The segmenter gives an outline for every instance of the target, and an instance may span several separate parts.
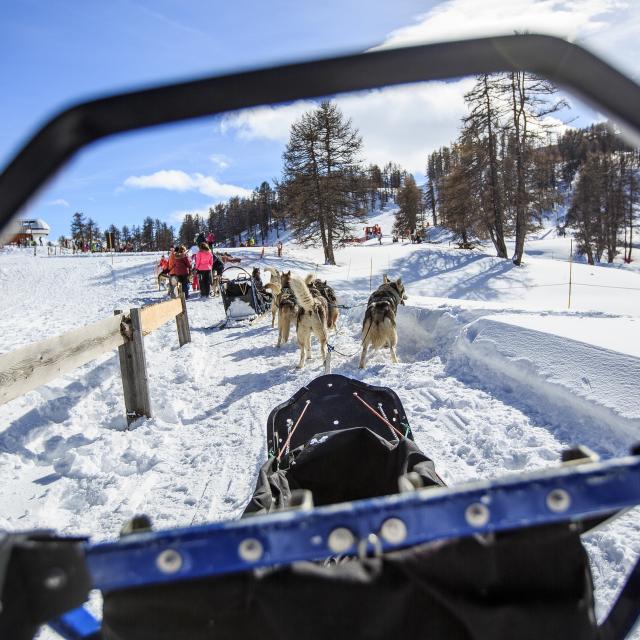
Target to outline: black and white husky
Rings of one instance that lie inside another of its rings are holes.
[[[388,276],[384,274],[384,282],[370,296],[364,318],[362,332],[362,350],[359,364],[359,368],[364,368],[368,347],[372,346],[376,350],[389,345],[391,358],[394,363],[398,362],[396,348],[398,339],[396,328],[396,316],[398,305],[403,304],[406,298],[405,290],[400,278],[396,281],[389,280]]]

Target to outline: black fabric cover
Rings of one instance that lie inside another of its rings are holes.
[[[399,441],[389,442],[369,429],[361,427],[317,434],[307,443],[290,452],[286,467],[280,468],[276,458],[271,458],[261,469],[254,494],[246,509],[244,514],[264,514],[274,509],[287,507],[291,493],[294,489],[307,489],[312,492],[315,506],[320,506],[367,498],[394,494],[398,492],[398,480],[400,476],[410,472],[419,473],[424,486],[444,486],[444,482],[437,475],[433,461],[423,454],[413,441],[405,438]]]
[[[388,554],[379,559],[353,560],[327,567],[308,563],[205,580],[105,594],[103,630],[104,640],[221,640],[226,639],[295,640],[332,640],[362,638],[421,638],[432,640],[596,640],[597,632],[593,616],[592,587],[586,555],[575,530],[559,527],[500,535],[489,543],[472,538],[424,545]]]
[[[83,540],[75,538],[57,538],[42,532],[31,534],[27,533],[7,534],[0,539],[0,639],[23,640],[32,639],[39,626],[69,610],[79,606],[87,599],[90,587],[90,578],[84,562]],[[57,578],[58,584],[56,588],[48,588],[47,583],[52,577]]]
[[[391,388],[375,386],[337,374],[318,376],[303,387],[290,399],[274,408],[269,415],[267,425],[267,445],[269,455],[276,455],[285,443],[294,425],[298,422],[288,447],[292,450],[310,440],[316,433],[356,427],[366,427],[387,440],[397,441],[397,435],[354,396],[354,392],[372,408],[386,418],[406,437],[413,440],[413,436],[403,407],[397,394]],[[298,423],[308,400],[309,405]]]

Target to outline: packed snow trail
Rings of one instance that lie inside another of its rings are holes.
[[[259,466],[266,460],[266,420],[271,410],[324,370],[314,343],[314,359],[302,371],[295,369],[298,358],[295,340],[277,350],[277,331],[270,328],[270,313],[248,326],[219,330],[211,328],[225,316],[219,299],[193,299],[187,303],[193,342],[179,349],[173,322],[144,338],[154,418],[140,420],[126,432],[117,354],[108,355],[1,407],[6,428],[0,432],[0,480],[6,489],[0,497],[0,527],[19,529],[43,527],[105,539],[115,537],[124,521],[137,513],[149,513],[157,529],[238,517],[250,496]],[[441,272],[445,290],[454,271],[457,283],[476,276],[483,257],[426,247],[399,246],[393,258],[378,260],[373,271],[375,248],[357,247],[344,254],[340,267],[323,267],[314,262],[312,252],[291,251],[278,263],[271,256],[257,262],[259,252],[242,251],[243,264],[273,264],[298,273],[315,272],[335,286],[341,303],[351,308],[342,311],[337,335],[331,334],[333,372],[394,389],[402,401],[418,444],[434,461],[447,484],[481,478],[492,478],[558,464],[562,449],[580,442],[609,457],[626,453],[626,439],[585,425],[572,406],[560,413],[505,378],[481,374],[472,361],[454,350],[465,326],[488,313],[514,313],[518,304],[498,305],[497,295],[461,305],[423,298],[425,286],[442,295],[436,284]],[[109,259],[91,257],[11,260],[12,273],[37,281],[32,294],[8,297],[12,282],[1,282],[11,307],[0,348],[4,351],[110,315],[114,308],[126,309],[162,299],[152,279],[152,257],[118,256],[112,266]],[[402,255],[410,299],[399,315],[399,364],[392,364],[386,351],[371,355],[366,370],[358,370],[360,330],[372,269],[372,288]],[[586,541],[593,564],[600,618],[640,549],[640,532],[633,511]],[[486,287],[533,276],[527,271],[507,269],[485,281]],[[615,310],[588,312],[593,318],[625,320]]]

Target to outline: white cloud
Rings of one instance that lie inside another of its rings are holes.
[[[162,189],[180,192],[197,191],[204,195],[221,200],[236,196],[251,196],[251,191],[240,186],[220,183],[214,177],[196,173],[191,174],[178,170],[161,170],[149,175],[127,177],[123,184],[128,187],[147,189]]]
[[[462,116],[466,113],[463,95],[473,84],[473,79],[464,79],[453,82],[436,82],[388,88],[361,93],[338,96],[335,100],[346,117],[350,118],[363,137],[363,159],[368,163],[384,164],[390,161],[397,162],[410,171],[424,173],[427,153],[450,142],[456,137]],[[299,101],[285,106],[250,109],[225,117],[220,125],[225,132],[236,131],[240,138],[250,140],[262,138],[287,143],[291,126],[304,113],[317,107],[317,103],[310,101]]]
[[[393,31],[378,48],[396,47],[428,42],[528,31],[552,34],[572,40],[588,40],[590,44],[603,43],[614,26],[619,38],[623,39],[623,20],[635,25],[640,24],[640,8],[624,0],[485,0],[479,5],[478,0],[446,0],[416,19],[415,24]],[[436,148],[449,143],[457,136],[462,118],[466,113],[463,95],[472,87],[473,79],[466,79],[390,88],[337,97],[336,101],[346,116],[350,117],[363,136],[365,161],[380,164],[392,160],[416,173],[423,173],[427,155]],[[280,106],[270,106],[241,111],[224,117],[219,125],[221,133],[234,133],[242,140],[266,139],[284,143],[288,141],[291,124],[304,113],[316,107],[318,102],[307,100]],[[559,131],[565,125],[558,123]]]
[[[59,206],[70,207],[70,206],[69,202],[64,199],[60,198],[53,200],[46,203],[46,205],[51,206]]]
[[[317,103],[309,100],[299,101],[283,106],[267,106],[244,110],[225,115],[220,122],[219,129],[221,133],[236,133],[240,139],[247,140],[264,139],[284,142],[288,141],[291,124],[298,119],[306,112],[316,107]]]
[[[377,49],[493,35],[504,35],[519,32],[543,33],[562,37],[571,41],[590,36],[608,27],[613,20],[612,13],[629,7],[629,2],[621,0],[509,0],[483,0],[481,4],[476,0],[447,0],[417,18],[415,24],[393,31]]]
[[[231,162],[228,157],[222,154],[212,154],[208,159],[220,170],[224,170],[231,166]]]

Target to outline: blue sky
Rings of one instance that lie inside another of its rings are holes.
[[[394,0],[298,2],[130,1],[23,0],[0,4],[0,152],[1,168],[38,125],[54,112],[75,101],[124,89],[295,60],[415,42],[520,30],[555,32],[603,52],[633,75],[640,52],[635,42],[639,25],[637,3],[620,0],[484,0],[482,16],[476,0]],[[70,217],[78,209],[101,224],[139,224],[147,214],[178,225],[184,211],[204,212],[211,204],[280,176],[281,155],[291,121],[313,105],[302,102],[279,109],[267,109],[159,129],[102,142],[81,153],[24,211],[50,222],[54,238],[67,233]],[[402,88],[343,98],[339,105],[364,135],[366,161],[395,160],[419,174],[429,151],[453,139],[463,107],[461,95],[469,85],[468,80],[417,87],[409,94]],[[598,118],[597,114],[579,107],[581,123]]]

